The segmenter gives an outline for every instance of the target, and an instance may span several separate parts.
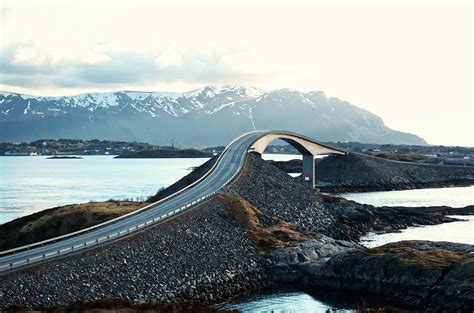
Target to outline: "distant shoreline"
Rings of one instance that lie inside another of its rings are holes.
[[[161,149],[157,150],[141,151],[132,153],[122,154],[113,158],[209,158],[213,157],[213,154],[209,152],[206,152],[195,149],[184,149],[180,150],[176,149]]]

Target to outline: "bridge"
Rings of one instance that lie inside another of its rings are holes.
[[[195,205],[210,198],[235,179],[239,174],[243,166],[246,155],[250,152],[262,154],[269,143],[277,139],[284,140],[296,148],[303,156],[303,174],[305,183],[310,187],[314,188],[314,156],[318,154],[335,154],[344,155],[348,152],[318,142],[302,135],[284,131],[262,131],[258,130],[246,133],[233,140],[218,157],[214,164],[206,174],[192,184],[167,197],[133,212],[94,226],[71,233],[32,244],[0,252],[0,273],[4,273],[61,257],[67,255],[78,253],[90,248],[105,244],[167,220],[175,215],[188,210]]]
[[[314,158],[316,155],[327,154],[332,154],[345,155],[348,153],[338,148],[331,147],[299,134],[282,131],[274,131],[270,132],[267,132],[254,142],[249,149],[249,151],[253,151],[261,155],[272,141],[279,139],[285,141],[291,145],[303,155],[303,169],[302,174],[306,185],[311,188],[314,188],[315,183],[314,162]]]

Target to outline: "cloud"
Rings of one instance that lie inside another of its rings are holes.
[[[41,53],[33,47],[22,45],[4,47],[0,50],[1,68],[0,84],[26,88],[33,87],[55,87],[66,88],[109,87],[125,85],[136,86],[148,84],[180,82],[201,84],[225,82],[240,82],[254,80],[260,74],[239,71],[225,62],[227,53],[205,53],[197,51],[180,52],[165,50],[158,53],[146,52],[108,52],[92,53],[81,58],[56,60]]]
[[[47,58],[45,57],[33,56],[34,50],[31,46],[21,46],[15,47],[9,46],[0,50],[0,69],[2,74],[0,77],[1,80],[6,75],[15,75],[22,76],[44,74],[50,73],[58,69],[58,65],[56,65]]]

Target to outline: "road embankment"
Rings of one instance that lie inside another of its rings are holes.
[[[65,305],[79,300],[88,301],[99,299],[110,299],[170,301],[200,300],[210,302],[225,298],[241,291],[254,288],[266,281],[265,274],[256,251],[243,228],[233,219],[225,203],[217,198],[171,220],[128,238],[91,250],[75,255],[4,275],[0,278],[0,305],[2,309],[15,305],[30,309],[45,306]]]
[[[473,208],[465,208],[460,211],[444,207],[420,209],[390,208],[377,208],[360,204],[340,198],[324,196],[307,188],[283,172],[255,156],[249,156],[238,180],[217,196],[166,222],[112,243],[74,255],[1,276],[0,281],[0,308],[19,306],[30,309],[42,307],[63,306],[79,301],[85,302],[100,299],[121,299],[134,303],[145,301],[167,301],[183,303],[190,300],[212,303],[267,284],[280,283],[290,284],[299,288],[326,288],[312,283],[323,270],[310,273],[309,269],[321,268],[333,260],[342,266],[353,259],[340,256],[349,255],[361,255],[371,252],[357,244],[359,237],[370,231],[389,231],[417,224],[433,224],[452,221],[446,214],[474,214]],[[401,283],[399,290],[401,296],[396,298],[397,303],[417,307],[425,302],[408,302],[412,282],[403,280],[404,272],[400,270],[394,274]],[[373,263],[373,273],[383,272],[398,255],[381,249],[380,253],[393,256]],[[350,289],[351,276],[348,272],[345,285],[330,284],[330,280],[338,280],[340,276],[325,274],[327,286],[340,291]],[[415,276],[418,270],[431,277],[439,269],[422,264],[411,272]],[[473,287],[471,280],[454,284],[454,294]],[[450,270],[457,266],[448,254],[439,254],[437,262],[448,262]],[[369,294],[375,290],[354,281],[353,287]],[[431,284],[419,285],[417,293],[430,292]],[[469,297],[460,296],[455,299],[460,303],[469,303]],[[435,248],[428,245],[424,253],[433,252]],[[454,279],[462,279],[454,275]]]
[[[331,192],[378,191],[411,189],[420,188],[428,188],[456,186],[466,186],[474,184],[474,167],[452,166],[421,164],[393,161],[351,152],[348,156],[330,156],[317,163],[315,168],[316,172],[317,187],[322,191]]]
[[[346,156],[329,156],[315,163],[315,173],[316,187],[325,192],[363,192],[431,188],[474,185],[474,166],[461,166],[422,164],[411,162],[400,162],[357,153],[351,153]],[[288,173],[300,173],[302,168],[302,161],[297,159],[288,161],[271,161],[272,164]],[[297,180],[302,179],[297,176]]]

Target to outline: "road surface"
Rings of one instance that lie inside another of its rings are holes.
[[[243,135],[229,145],[211,173],[196,185],[164,202],[151,207],[146,210],[113,223],[76,236],[58,241],[11,254],[5,255],[0,258],[0,271],[5,272],[36,262],[54,258],[68,251],[73,251],[72,247],[76,247],[76,251],[84,247],[84,244],[91,246],[95,243],[98,238],[114,237],[117,233],[122,232],[174,211],[195,201],[205,196],[221,190],[225,183],[241,170],[248,147],[266,132],[262,131],[255,131]]]
[[[186,188],[164,200],[159,201],[146,207],[113,220],[76,232],[44,241],[27,246],[0,252],[0,273],[8,272],[13,270],[73,253],[128,235],[129,233],[167,219],[174,214],[188,210],[196,203],[203,200],[219,191],[232,179],[239,173],[244,163],[245,157],[254,143],[263,142],[259,147],[262,152],[269,142],[279,137],[289,139],[293,145],[296,139],[299,143],[309,149],[315,149],[315,152],[345,154],[345,151],[324,145],[302,135],[281,131],[253,131],[242,135],[229,144],[218,159],[213,167],[205,176]]]

